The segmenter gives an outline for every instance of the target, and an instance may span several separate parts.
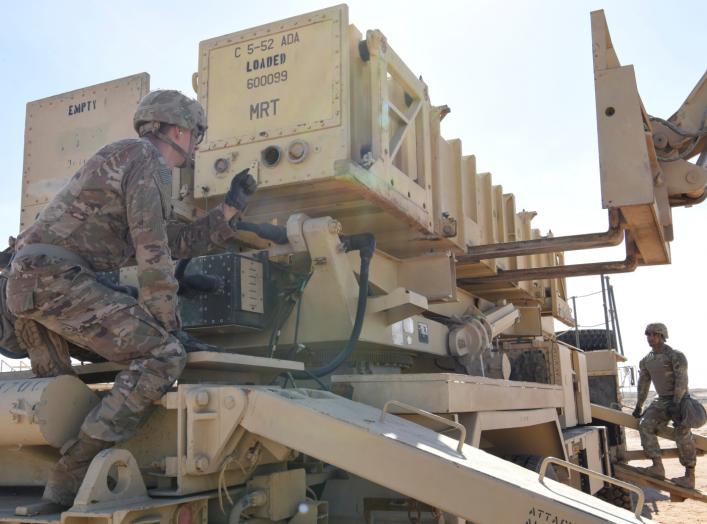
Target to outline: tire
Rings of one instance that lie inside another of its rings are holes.
[[[606,349],[617,349],[616,337],[613,331],[609,329],[609,338],[611,347],[607,348],[607,331],[603,329],[581,329],[578,331],[579,337],[579,348],[585,351],[589,351]],[[556,334],[557,340],[570,345],[575,346],[576,343],[575,330],[570,330]]]
[[[545,457],[537,455],[517,454],[519,455],[511,455],[508,460],[526,469],[539,473],[542,462]],[[558,477],[554,465],[550,464],[546,469],[545,477],[557,481]]]
[[[631,495],[629,491],[617,486],[610,485],[606,485],[596,493],[597,497],[614,505],[629,510],[633,509]]]
[[[28,358],[27,352],[21,352],[21,349],[17,352],[11,350],[4,347],[0,346],[0,355],[1,355],[7,358],[14,359],[21,359]]]

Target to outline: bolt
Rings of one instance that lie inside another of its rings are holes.
[[[342,228],[341,223],[336,220],[330,220],[327,225],[328,229],[329,232],[333,234],[340,234],[342,230]]]
[[[694,170],[690,170],[686,175],[686,181],[691,184],[698,182],[699,178],[699,177],[698,173]]]
[[[224,405],[226,409],[233,409],[235,405],[235,398],[232,396],[227,396],[224,400]]]
[[[664,148],[667,144],[668,141],[666,135],[662,133],[657,133],[653,135],[654,145],[659,148]]]
[[[202,390],[197,393],[194,400],[196,405],[200,407],[204,407],[208,405],[210,398],[208,391]]]
[[[210,465],[210,461],[208,457],[204,455],[199,455],[195,460],[195,466],[197,470],[202,472],[206,470],[209,466]]]

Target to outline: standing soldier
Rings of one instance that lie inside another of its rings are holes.
[[[113,388],[87,416],[78,435],[62,447],[62,456],[49,475],[41,503],[17,509],[24,514],[53,513],[71,506],[89,465],[97,453],[131,437],[146,418],[153,403],[162,397],[179,377],[186,363],[185,334],[181,330],[177,306],[177,288],[172,257],[185,258],[223,249],[236,238],[235,225],[257,183],[246,171],[235,176],[223,203],[192,224],[184,225],[172,220],[171,195],[171,168],[188,164],[207,127],[201,104],[176,91],[154,91],[142,99],[134,116],[134,126],[140,138],[126,139],[105,146],[93,155],[41,213],[35,223],[19,235],[7,287],[7,305],[20,324],[19,336],[34,324],[34,333],[45,333],[29,353],[36,373],[48,375],[71,371],[68,352],[62,350],[61,337],[108,360],[130,365],[116,376]],[[96,272],[109,271],[137,262],[140,300],[110,288],[97,280]]]
[[[665,473],[657,437],[657,433],[662,429],[666,428],[669,421],[673,419],[675,439],[678,448],[680,463],[687,469],[684,476],[670,479],[684,488],[695,489],[696,447],[689,427],[680,424],[680,402],[688,392],[688,369],[686,357],[679,351],[673,349],[664,342],[668,337],[667,327],[661,323],[652,323],[647,326],[645,332],[648,343],[652,350],[640,361],[637,403],[632,416],[640,418],[639,429],[642,447],[654,465],[641,469],[648,475],[664,478]],[[642,415],[641,410],[647,396],[652,381],[658,396]]]

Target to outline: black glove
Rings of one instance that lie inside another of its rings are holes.
[[[254,194],[257,188],[257,182],[249,173],[249,169],[245,169],[234,176],[231,182],[230,188],[224,198],[224,202],[228,205],[237,209],[242,212],[246,207],[250,196]]]
[[[175,330],[170,333],[182,344],[188,354],[189,353],[202,351],[219,352],[224,352],[223,348],[211,345],[201,341],[193,337],[184,331],[180,330]]]
[[[640,419],[642,415],[642,411],[640,407],[636,407],[632,413],[632,416],[635,418]]]

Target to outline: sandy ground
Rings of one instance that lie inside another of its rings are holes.
[[[688,499],[683,502],[671,502],[668,493],[645,487],[646,503],[651,513],[650,518],[659,524],[692,524],[707,523],[707,504],[697,501]],[[697,458],[696,477],[696,488],[704,493],[707,493],[707,455]],[[669,478],[684,475],[684,469],[677,458],[663,460],[666,470],[666,477]],[[628,450],[641,449],[639,434],[636,430],[626,429]],[[624,401],[625,411],[631,412],[635,404],[635,396],[625,395]],[[701,399],[703,404],[707,406],[707,390],[691,391],[692,396]],[[668,440],[658,439],[662,448],[674,448],[676,443]],[[629,465],[639,467],[651,465],[651,461],[632,461]],[[707,437],[707,425],[692,432]],[[644,410],[650,403],[646,402]]]

